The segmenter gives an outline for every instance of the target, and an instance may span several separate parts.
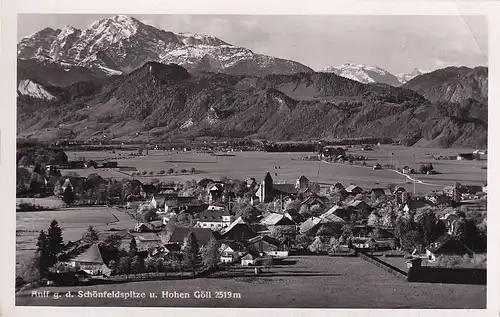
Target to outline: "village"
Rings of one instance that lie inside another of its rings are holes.
[[[397,276],[410,280],[410,276],[417,276],[417,280],[426,281],[425,273],[417,273],[419,267],[484,269],[486,265],[486,207],[487,187],[455,183],[440,190],[421,195],[399,186],[363,188],[355,184],[336,183],[328,186],[322,186],[308,179],[307,175],[298,175],[294,183],[277,182],[273,178],[280,170],[282,166],[274,166],[275,172],[268,171],[260,178],[249,177],[243,180],[231,179],[188,181],[184,183],[142,182],[135,179],[107,180],[95,173],[85,177],[73,175],[62,176],[57,164],[37,164],[31,169],[47,176],[39,186],[32,180],[31,187],[51,192],[68,206],[80,206],[107,205],[130,216],[135,224],[105,235],[90,226],[80,240],[64,242],[56,218],[47,231],[40,232],[30,270],[36,270],[38,274],[18,274],[19,288],[27,284],[40,285],[68,285],[162,279],[195,278],[232,272],[226,278],[234,278],[238,273],[264,276],[280,265],[297,256],[361,257]],[[117,168],[117,162],[67,162],[62,163],[73,168]],[[52,163],[67,160],[61,152],[53,152]],[[339,154],[326,151],[320,154],[320,159],[338,158]],[[485,278],[485,272],[475,273],[473,279]],[[53,246],[54,235],[59,236],[58,248]],[[36,276],[36,282],[27,280],[25,275]],[[429,282],[437,275],[429,273]],[[29,209],[30,205],[25,203],[21,207]]]

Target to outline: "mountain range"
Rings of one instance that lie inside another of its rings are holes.
[[[234,46],[212,36],[162,31],[129,17],[117,16],[97,21],[84,31],[69,27],[62,30],[45,29],[18,43],[18,132],[21,137],[35,137],[42,140],[54,140],[59,138],[132,140],[150,142],[202,137],[261,138],[272,140],[296,140],[365,137],[387,137],[401,139],[410,145],[449,147],[485,147],[487,143],[487,68],[450,67],[426,73],[419,70],[395,76],[377,67],[349,63],[317,72],[299,63],[255,53],[248,49]]]

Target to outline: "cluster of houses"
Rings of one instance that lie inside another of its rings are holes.
[[[212,240],[220,240],[221,262],[236,263],[243,265],[256,265],[271,257],[277,258],[287,257],[295,244],[288,239],[279,240],[272,236],[273,229],[288,229],[298,234],[314,235],[323,228],[341,228],[346,224],[351,224],[352,236],[348,241],[342,241],[342,247],[365,250],[375,250],[390,249],[394,238],[394,228],[374,227],[353,223],[353,215],[366,219],[374,209],[364,200],[354,199],[347,204],[330,206],[328,198],[312,192],[308,190],[309,180],[304,176],[298,177],[294,184],[276,184],[268,172],[261,183],[256,183],[254,179],[247,179],[247,185],[257,189],[252,202],[279,202],[282,206],[284,202],[302,197],[300,204],[309,208],[317,205],[323,212],[318,216],[307,218],[296,210],[287,210],[283,207],[281,213],[269,213],[250,223],[239,217],[235,219],[230,206],[230,200],[222,182],[213,182],[207,185],[208,199],[204,202],[194,197],[179,196],[176,188],[167,188],[159,192],[153,185],[142,185],[141,194],[150,206],[156,210],[159,220],[139,223],[129,232],[124,246],[128,245],[131,239],[135,239],[139,254],[145,258],[152,256],[167,255],[171,252],[179,252],[186,237],[193,231],[201,247],[205,246]],[[373,197],[390,196],[404,211],[415,210],[427,205],[440,206],[449,206],[459,191],[464,198],[471,193],[486,192],[485,187],[455,185],[453,191],[434,192],[424,197],[413,198],[403,187],[397,187],[390,190],[386,188],[374,188],[366,190],[356,185],[344,187],[340,182],[330,186],[329,191],[354,197],[365,192]],[[79,267],[92,274],[110,272],[105,268],[98,246],[93,246],[67,264],[72,267]],[[456,245],[461,245],[448,234],[427,249],[430,260],[446,252],[469,254],[469,249]],[[195,220],[190,227],[179,227],[171,224],[171,219],[183,213],[191,215]],[[458,216],[451,214],[443,218],[449,232],[453,232],[453,226]],[[377,238],[372,234],[377,229]]]

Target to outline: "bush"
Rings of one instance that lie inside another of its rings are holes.
[[[143,171],[142,174],[142,175],[146,175],[147,173],[147,171]]]
[[[160,175],[164,175],[165,174],[165,170],[160,170],[159,173]]]
[[[155,172],[151,171],[150,170],[149,175],[153,175],[154,173]]]
[[[185,169],[181,169],[181,173],[187,173],[187,170]]]

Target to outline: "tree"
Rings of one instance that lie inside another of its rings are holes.
[[[27,167],[33,165],[34,163],[34,161],[30,154],[26,154],[28,155],[24,155],[19,161],[18,165],[21,166]]]
[[[149,206],[146,206],[141,209],[141,217],[143,221],[144,222],[148,222],[153,220],[156,219],[156,211],[153,207]]]
[[[201,263],[201,259],[199,246],[195,235],[192,231],[186,238],[183,245],[182,252],[183,264],[185,268],[192,271],[194,277],[196,276],[196,272],[198,267]]]
[[[71,187],[72,186],[67,186],[64,191],[63,193],[63,197],[62,198],[63,202],[69,205],[73,204],[75,200],[75,195]]]
[[[316,217],[322,214],[323,210],[321,206],[318,204],[316,204],[310,207],[310,214],[315,217]]]
[[[181,169],[181,173],[187,173],[187,170],[185,169]]]
[[[304,249],[309,247],[309,246],[313,241],[313,237],[310,236],[306,234],[300,234],[296,236],[295,241],[295,245],[296,247]]]
[[[54,185],[54,194],[56,197],[60,197],[63,193],[62,185],[61,184],[60,180],[57,180]]]
[[[249,205],[243,208],[242,208],[240,213],[236,214],[239,218],[240,215],[244,221],[250,222],[254,222],[260,214],[260,211],[255,207]]]
[[[144,262],[145,271],[148,272],[155,272],[156,270],[156,259],[151,257],[149,257],[145,259]]]
[[[173,168],[169,168],[167,171],[168,175],[169,174],[175,173],[174,172]]]
[[[314,182],[310,182],[307,187],[311,192],[318,194],[320,191],[320,186],[319,184]]]
[[[60,150],[56,152],[54,157],[56,165],[59,165],[64,166],[68,164],[68,158],[65,152],[61,150]]]
[[[217,240],[213,239],[211,239],[207,245],[202,249],[201,258],[202,256],[202,261],[206,269],[212,269],[216,267],[220,261],[220,244]]]
[[[54,219],[51,223],[48,230],[47,235],[47,239],[48,247],[51,263],[52,266],[57,262],[57,258],[63,250],[64,248],[62,233],[62,231],[58,224],[58,222]]]
[[[131,266],[131,262],[132,260],[130,256],[124,256],[126,257],[121,257],[118,264],[118,272],[121,274],[130,274]]]
[[[445,227],[443,222],[436,218],[435,212],[430,208],[420,208],[414,216],[414,220],[418,228],[422,235],[424,245],[426,246],[433,242],[438,238],[445,233]]]
[[[90,225],[87,230],[84,234],[82,238],[82,241],[89,244],[92,244],[99,241],[99,239],[98,232]]]
[[[300,212],[299,211],[301,207],[301,201],[297,199],[298,200],[294,200],[288,201],[285,205],[285,209],[286,211],[291,210],[298,212]]]
[[[41,270],[42,267],[40,262],[41,260],[41,254],[35,254],[35,255],[28,260],[29,261],[24,261],[21,265],[20,272],[20,276],[25,283],[31,283],[39,281],[43,275],[46,271]]]
[[[340,242],[338,238],[332,237],[329,242],[330,251],[332,252],[336,252],[338,251],[340,246]]]
[[[137,247],[137,243],[135,239],[136,238],[132,238],[129,245],[129,255],[132,257],[136,255],[138,251]]]
[[[193,166],[191,169],[191,173],[193,174],[197,171],[196,170]]]
[[[295,240],[295,238],[297,234],[296,229],[292,226],[273,226],[270,231],[270,236],[280,241],[287,239],[291,241]]]
[[[36,257],[37,262],[36,263],[37,267],[36,267],[40,275],[44,275],[48,271],[49,267],[53,264],[50,254],[48,238],[44,230],[41,230],[36,244],[37,248],[36,253],[37,259]],[[35,268],[30,268],[33,269]]]
[[[319,253],[327,252],[329,248],[329,246],[328,244],[323,242],[320,236],[317,236],[316,238],[309,247],[310,252]]]
[[[110,268],[111,272],[111,274],[116,274],[118,269],[118,264],[115,260],[111,260],[110,262],[109,260],[108,267]]]
[[[144,259],[137,255],[133,257],[133,258],[130,265],[131,271],[133,273],[140,273],[144,272],[145,267],[144,264]]]

